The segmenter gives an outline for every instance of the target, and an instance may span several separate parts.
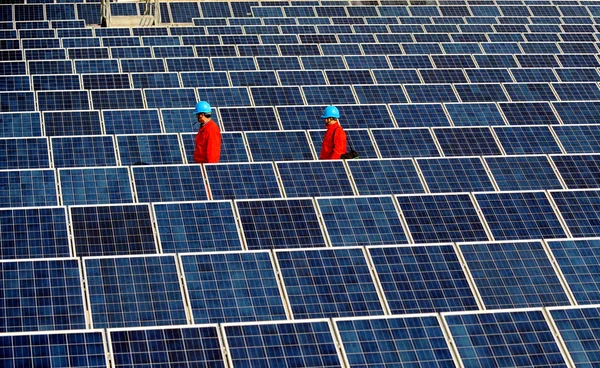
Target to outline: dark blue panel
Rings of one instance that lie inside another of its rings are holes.
[[[478,157],[467,157],[465,158],[443,158],[417,159],[417,163],[421,171],[426,184],[431,193],[461,192],[478,191],[492,191],[495,189],[481,161]]]
[[[600,187],[600,156],[594,154],[582,155],[554,155],[550,157],[556,166],[560,175],[569,189],[577,189],[596,188]]]
[[[381,247],[368,247],[367,249],[373,261],[376,272],[380,281],[392,314],[399,314],[476,310],[478,306],[472,290],[455,251],[452,245],[435,245],[431,246]]]
[[[82,75],[83,85],[83,89],[130,89],[131,87],[129,81],[129,75],[125,73],[121,73],[117,74],[86,74]]]
[[[597,307],[577,307],[579,308],[551,309],[549,312],[566,346],[567,350],[574,362],[576,366],[593,366],[600,363],[598,356],[598,352],[600,348],[598,344],[600,337],[595,326],[599,324],[598,313],[599,311]]]
[[[432,55],[431,57],[436,67],[441,68],[475,68],[476,66],[471,55]],[[441,51],[437,53],[441,53]]]
[[[552,105],[556,110],[564,124],[600,124],[600,102],[596,101],[587,101],[585,102],[553,102]]]
[[[596,83],[587,82],[589,83],[580,82],[582,83],[552,83],[552,86],[561,100],[564,101],[589,101],[600,100],[600,90]]]
[[[485,230],[472,201],[468,194],[450,194],[446,195],[404,195],[396,197],[410,231],[414,243],[434,243],[454,241],[482,241],[489,240]]]
[[[350,85],[345,85],[341,86],[302,86],[302,91],[306,99],[308,105],[332,104],[336,105],[341,104],[355,104],[356,102],[352,89]],[[386,101],[378,101],[382,103]]]
[[[442,128],[433,128],[436,137],[445,156],[472,156],[495,155],[501,155],[502,153],[494,137],[490,128],[486,127],[456,127]]]
[[[458,95],[462,102],[493,102],[506,101],[508,100],[500,84],[492,83],[471,83],[467,84],[455,84],[454,86]]]
[[[283,250],[275,252],[276,258],[291,307],[294,319],[333,317],[368,316],[384,314],[380,300],[363,249],[359,247],[346,247],[333,249]]]
[[[511,68],[510,71],[514,77],[517,82],[532,83],[555,82],[557,81],[556,76],[553,72],[553,70],[561,70],[558,68],[554,69],[550,68]]]
[[[409,84],[420,83],[419,75],[416,70],[412,69],[372,69],[372,72],[376,80],[376,84]],[[348,60],[348,57],[345,58]]]
[[[119,73],[119,60],[115,59],[90,59],[88,60],[74,60],[75,69],[76,73],[80,74],[91,73]],[[125,60],[121,60],[121,64],[123,65],[123,72],[136,71],[134,70],[125,70],[127,69],[124,65]],[[140,65],[140,68],[144,68],[148,65]],[[156,70],[159,71],[165,71],[163,70]],[[69,73],[71,72],[69,68]]]
[[[87,91],[41,91],[37,93],[38,104],[40,111],[50,111],[73,110],[90,110],[90,104],[89,97]],[[11,104],[17,103],[21,103],[21,102],[25,96],[14,96],[14,99]],[[24,110],[6,110],[1,107],[3,111],[26,111]],[[4,93],[0,97],[0,102],[2,97],[3,97]],[[99,91],[92,91],[93,94]],[[116,94],[116,90],[112,92]]]
[[[211,70],[209,62],[209,58],[203,57],[196,58],[169,58],[165,59],[167,65],[168,71],[173,72],[198,71],[209,71]],[[162,59],[159,60],[162,61]]]
[[[495,240],[507,240],[551,238],[562,238],[567,236],[556,213],[544,192],[540,191],[531,191],[528,192],[475,193],[475,198],[487,223],[493,235]]]
[[[440,156],[432,136],[428,128],[415,128],[413,129],[373,129],[371,132],[373,136],[380,153],[383,158],[420,157]]]
[[[117,136],[117,143],[120,159],[122,165],[167,164],[179,164],[183,163],[181,151],[177,135],[175,134],[164,134],[150,135],[121,135]]]
[[[459,102],[450,84],[406,84],[404,87],[412,103],[442,102]]]
[[[0,208],[13,207],[25,207],[54,206],[58,205],[58,201],[54,169],[39,169],[37,170],[6,170],[0,171],[0,201]]]
[[[97,135],[102,134],[100,118],[98,111],[68,111],[46,112],[43,113],[46,136],[60,136],[83,135]]]
[[[161,256],[116,257],[104,258],[85,258],[84,263],[88,289],[93,327],[98,328],[131,327],[165,325],[183,325],[187,323],[182,291],[177,270],[175,257],[171,255]]]
[[[539,155],[531,156],[519,155],[521,156],[495,156],[485,157],[486,162],[491,171],[492,175],[500,190],[504,191],[519,190],[535,190],[562,189],[561,183],[551,164],[546,156]]]
[[[567,367],[566,363],[554,335],[541,310],[531,311],[489,312],[445,315],[444,318],[448,324],[450,333],[456,344],[460,358],[465,366],[488,366],[492,367],[506,364],[513,366]]]
[[[376,160],[352,160],[347,162],[358,191],[359,195],[405,194],[418,193],[424,193],[424,189],[416,171],[414,164],[408,159],[380,159]]]
[[[303,69],[308,70],[315,69],[315,70],[338,69],[346,69],[343,58],[342,56],[301,56],[300,59],[303,65]]]
[[[467,79],[463,73],[462,69],[419,69],[419,73],[423,80],[423,82],[428,84],[433,83],[466,83]]]
[[[229,82],[227,78],[227,72],[212,72],[183,72],[179,73],[181,77],[182,83],[184,87],[195,87],[199,86],[212,87],[225,87],[229,86]]]
[[[368,197],[328,198],[317,198],[317,202],[330,241],[333,246],[375,245],[398,244],[406,243],[407,239],[398,214],[395,207],[392,197],[379,197]]]
[[[283,248],[324,247],[326,243],[312,199],[308,198],[298,199],[248,200],[235,201],[239,216],[248,250]]]
[[[550,193],[569,229],[573,237],[590,237],[600,235],[598,224],[600,220],[600,192],[596,190],[585,190],[583,191],[554,191]]]
[[[197,185],[197,181],[202,179],[202,170],[201,165],[187,165],[183,166],[138,166],[132,167],[133,177],[137,195],[138,202],[158,202],[181,201],[204,200],[208,199],[205,187],[201,185]]]
[[[396,103],[406,103],[407,100],[401,85],[353,85],[354,89],[358,98],[360,104]]]
[[[148,108],[184,108],[194,106],[196,102],[196,96],[193,88],[160,88],[156,89],[145,89],[144,92],[146,103]]]
[[[141,89],[128,89],[126,90],[92,90],[91,92],[93,109],[97,110],[114,109],[144,109],[144,99]]]
[[[242,245],[236,219],[231,202],[227,201],[208,201],[204,202],[162,203],[153,204],[162,251],[166,253],[174,253],[241,250]]]
[[[433,64],[430,59],[427,55],[390,55],[388,58],[393,68],[398,69],[405,69],[428,68],[434,68]]]
[[[48,142],[46,138],[22,138],[0,139],[0,169],[25,169],[46,168],[50,168],[50,162]]]
[[[256,60],[260,70],[299,70],[303,68],[300,65],[299,58],[294,56],[286,57],[283,56],[279,57],[267,57],[257,56]]]
[[[178,77],[178,73],[132,73],[133,88],[179,88],[180,86]]]
[[[0,92],[0,112],[18,112],[35,111],[35,97],[33,92]],[[40,101],[40,110],[42,110],[41,107],[42,101]]]
[[[269,131],[267,132],[247,132],[246,136],[252,157],[254,162],[267,161],[314,160],[305,131]]]
[[[473,55],[473,57],[477,63],[480,68],[514,68],[519,67],[513,55],[487,55]]]
[[[497,105],[493,103],[449,103],[444,105],[455,126],[483,126],[506,125],[501,114],[498,109]]]
[[[273,107],[252,107],[230,108],[225,107],[218,109],[223,122],[224,129],[228,131],[246,131],[269,130],[279,130],[279,126],[277,120]]]
[[[316,196],[354,195],[352,188],[351,182],[341,160],[327,160],[323,161],[315,161],[281,162],[277,163],[276,165],[280,175],[286,197],[291,198],[297,197]]]
[[[570,305],[569,299],[540,240],[530,242],[509,242],[466,244],[459,245],[461,251],[486,308],[493,309],[518,308],[565,305]]]
[[[221,253],[182,255],[181,259],[190,305],[195,323],[208,323],[239,322],[269,320],[283,320],[287,317],[271,257],[268,251],[247,252],[241,253]]]
[[[103,110],[102,113],[106,134],[142,134],[161,133],[160,120],[157,109],[134,109],[130,110]],[[190,109],[190,117],[192,113]]]
[[[557,68],[553,70],[555,70],[559,77],[561,81],[566,82],[600,82],[600,75],[595,68]],[[553,80],[550,82],[554,82],[557,80]]]
[[[81,88],[80,80],[78,75],[33,75],[33,88],[36,90],[80,90]],[[27,80],[27,87],[29,84]],[[20,90],[26,90],[24,89],[17,89]],[[29,88],[25,89],[29,91]]]
[[[272,163],[252,163],[234,164],[205,165],[209,189],[211,194],[211,199],[219,200],[224,199],[278,198],[282,197],[282,195]]]
[[[83,289],[80,271],[79,260],[72,258],[49,260],[29,260],[0,262],[0,274],[3,281],[2,294],[0,298],[0,331],[6,332],[53,330],[86,329],[85,309],[83,298]],[[10,353],[4,352],[1,356],[5,357]]]
[[[274,71],[256,71],[230,71],[229,74],[231,81],[231,85],[235,87],[236,86],[277,86],[278,82]]]
[[[218,107],[227,106],[237,107],[240,106],[251,106],[250,96],[247,87],[234,87],[230,88],[222,87],[202,87],[197,89],[200,100],[208,101],[212,106]]]
[[[277,72],[281,85],[286,86],[318,85],[327,85],[323,71],[317,70],[281,70]]]
[[[67,167],[102,166],[117,166],[117,161],[115,147],[112,136],[74,136],[72,137],[54,137],[51,141],[54,167],[61,168]]]
[[[547,126],[508,126],[504,127],[494,127],[493,129],[501,144],[506,154],[510,155],[535,154],[545,154],[562,153],[561,149],[550,130]]]
[[[600,152],[600,125],[555,125],[551,128],[556,134],[561,144],[567,153],[589,153]]]
[[[96,168],[73,169],[62,169],[58,171],[62,199],[63,205],[105,204],[118,203],[132,203],[134,200],[129,173],[126,167],[94,167]]]

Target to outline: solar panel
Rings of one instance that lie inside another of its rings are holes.
[[[156,220],[161,249],[165,253],[179,253],[241,250],[243,246],[231,201],[211,201],[170,203],[154,203],[153,207]]]
[[[86,317],[83,296],[83,288],[80,272],[79,260],[74,258],[58,258],[49,260],[0,260],[0,272],[3,282],[2,305],[1,309],[0,330],[4,332],[81,329],[86,329]]]
[[[551,127],[558,138],[562,147],[564,147],[566,153],[589,153],[600,152],[599,140],[600,136],[599,126],[593,125],[556,125]]]
[[[173,365],[207,365],[213,367],[225,367],[218,328],[214,325],[205,325],[201,326],[188,326],[153,328],[121,329],[108,329],[109,338],[111,343],[111,356],[116,366],[121,366],[134,364],[140,366],[152,366],[164,364]],[[132,345],[136,346],[135,350],[130,349]]]
[[[584,306],[579,307],[549,308],[549,313],[566,346],[566,348],[576,365],[594,365],[598,363],[597,352],[598,350],[596,326],[598,322],[598,309],[595,305],[590,307]]]
[[[561,100],[564,101],[592,101],[600,99],[600,90],[596,84],[591,82],[581,82],[577,83],[552,83],[552,86]]]
[[[256,71],[230,71],[229,74],[231,81],[231,86],[277,86],[278,83],[275,71]]]
[[[222,326],[224,332],[226,344],[230,353],[230,361],[234,364],[246,364],[252,367],[287,365],[295,366],[336,367],[341,366],[342,359],[338,352],[332,333],[332,328],[327,320],[313,320],[307,321],[267,322],[248,324],[226,324]]]
[[[416,160],[430,193],[462,192],[488,190],[495,190],[494,186],[481,161],[478,157],[465,157],[461,158],[419,158]]]
[[[401,85],[393,85],[374,84],[370,85],[353,85],[354,90],[358,98],[360,104],[396,103],[406,103],[407,99]]]
[[[277,57],[257,56],[256,61],[258,65],[260,70],[297,70],[302,69],[300,62],[298,57],[292,56],[284,57],[286,56]]]
[[[247,200],[236,200],[235,202],[247,247],[250,250],[312,247],[324,247],[326,243],[323,232],[313,202],[312,198],[297,198],[291,199]]]
[[[46,136],[59,136],[82,135],[97,135],[102,134],[100,118],[98,111],[88,110],[90,111],[67,111],[43,112],[43,116],[45,132]]]
[[[183,164],[182,154],[177,134],[146,134],[144,135],[117,135],[117,147],[122,165],[138,165],[179,164]]]
[[[117,166],[117,160],[114,141],[112,136],[73,136],[69,137],[52,137],[51,142],[53,161],[54,167],[60,168],[71,167],[110,166]],[[29,143],[26,150],[30,150],[35,146]]]
[[[131,87],[129,81],[129,75],[125,73],[111,74],[102,74],[86,74],[82,75],[83,89],[130,89]],[[79,82],[77,80],[76,86],[79,86]]]
[[[559,54],[555,56],[559,61],[562,67],[600,67],[600,62],[596,59],[595,55],[587,54]]]
[[[396,195],[397,200],[413,241],[418,244],[427,243],[435,243],[455,241],[488,241],[488,236],[469,194],[463,193],[451,194],[411,195]]]
[[[458,102],[458,101],[451,84],[406,84],[404,87],[408,96],[412,103],[423,103],[446,102]],[[395,101],[399,103],[403,101]]]
[[[600,173],[600,157],[595,154],[572,154],[570,155],[552,155],[551,158],[560,175],[569,189],[577,189],[598,188],[600,185],[600,181],[598,180]]]
[[[152,52],[150,47],[111,47],[110,50],[113,58],[124,59],[142,59],[149,60],[152,56]],[[123,60],[121,63],[124,72],[129,71],[135,71],[134,61],[131,60],[127,61]],[[164,72],[164,66],[162,62],[156,61],[152,66],[151,64],[152,69],[159,69],[158,72]],[[138,72],[142,72],[142,70],[138,70]],[[147,62],[148,64],[151,62]]]
[[[573,237],[590,237],[599,235],[595,225],[598,219],[596,208],[598,201],[599,193],[595,190],[573,190],[571,191],[551,191],[550,194],[568,228]]]
[[[356,102],[351,85],[325,85],[323,86],[302,86],[301,89],[309,105],[340,104],[355,104]],[[293,105],[298,103],[292,103]]]
[[[181,80],[184,87],[195,87],[199,86],[212,87],[225,87],[229,86],[229,83],[226,72],[182,72],[178,73],[181,77]]]
[[[133,88],[179,88],[180,86],[178,77],[178,73],[131,73],[131,76],[133,84]]]
[[[345,129],[348,150],[354,150],[360,153],[360,158],[377,158],[378,156],[373,142],[367,129]],[[325,134],[325,130],[309,130],[308,132],[314,148],[315,150],[315,155],[318,156],[322,147],[323,138]]]
[[[240,106],[250,106],[251,104],[248,88],[244,87],[202,87],[197,89],[199,98],[205,101],[210,101],[211,105],[220,107],[225,106],[231,106],[235,107]]]
[[[92,106],[94,110],[117,109],[144,109],[144,98],[141,89],[105,89],[101,90],[90,90]],[[73,108],[83,110],[83,104],[81,107]]]
[[[50,168],[50,160],[48,142],[46,138],[38,137],[40,138],[33,137],[31,138],[0,138],[0,151],[2,154],[0,158],[0,169],[25,169],[46,168]]]
[[[92,319],[92,325],[96,328],[105,328],[187,324],[189,321],[184,307],[183,296],[183,291],[179,282],[179,276],[174,255],[155,255],[147,256],[90,257],[84,259],[84,269],[86,281],[88,286],[89,302]]]
[[[163,59],[166,63],[168,71],[173,72],[200,71],[210,71],[211,69],[208,57],[199,57],[193,58],[169,58]],[[162,62],[162,59],[156,59],[158,60]],[[165,71],[163,70],[155,70],[158,71]]]
[[[450,124],[441,104],[390,104],[391,111],[399,127],[421,127],[444,126],[448,126]]]
[[[546,156],[538,155],[520,155],[518,156],[495,156],[485,157],[484,159],[491,172],[494,179],[501,191],[522,190],[532,190],[563,189],[560,181]]]
[[[33,90],[78,90],[82,89],[79,77],[78,75],[34,75],[32,79],[33,85]],[[2,78],[6,84],[6,90],[25,91],[30,90],[29,83],[29,77],[18,77],[19,79],[9,76]]]
[[[252,157],[254,162],[269,161],[311,160],[315,159],[311,151],[305,131],[295,130],[288,130],[286,131],[276,131],[246,132],[245,134]]]
[[[494,127],[493,129],[501,144],[505,153],[510,155],[535,154],[546,153],[544,154],[562,153],[562,150],[547,126],[507,126],[503,127]]]
[[[90,110],[90,99],[87,91],[37,91],[37,97],[38,105],[40,111],[80,110]],[[12,97],[15,99],[9,103],[14,106],[7,109],[2,108],[2,111],[27,111],[28,107],[23,105],[29,102],[28,95],[24,94],[28,92],[0,92],[0,101],[2,101],[4,97]]]
[[[595,124],[600,123],[599,115],[600,107],[600,102],[587,101],[585,102],[553,102],[552,105],[558,114],[558,115],[565,124]]]
[[[490,55],[492,54],[479,55],[477,54],[472,56],[480,68],[515,68],[519,67],[513,55],[496,54]]]
[[[416,70],[408,69],[372,69],[372,72],[375,78],[377,84],[399,84],[420,83],[420,79],[418,74]]]
[[[438,156],[440,155],[429,129],[425,128],[415,128],[411,129],[372,129],[371,132],[380,153],[383,158],[420,157]]]
[[[549,68],[511,68],[510,71],[513,76],[517,82],[532,83],[553,82],[557,81],[556,75],[553,73],[553,69]]]
[[[379,159],[375,160],[352,160],[347,162],[349,168],[358,192],[361,195],[409,194],[414,193],[424,193],[424,187],[420,180],[415,167],[412,161],[407,159]]]
[[[282,86],[290,86],[315,85],[327,85],[323,71],[319,70],[280,70],[276,72],[280,82]]]
[[[216,200],[229,199],[276,198],[282,197],[282,192],[279,186],[276,174],[272,163],[260,163],[250,163],[209,165],[205,165],[208,186],[211,194],[211,198]]]
[[[507,93],[512,101],[555,101],[558,99],[554,94],[552,89],[548,83],[507,83],[503,85]]]
[[[325,225],[326,232],[332,246],[377,245],[407,243],[407,238],[392,198],[387,196],[347,197],[316,198],[317,204]]]
[[[136,190],[137,197],[139,202],[166,202],[175,201],[204,200],[209,199],[205,189],[194,184],[195,180],[202,177],[202,169],[200,165],[170,165],[168,166],[140,166],[132,167],[133,178]]]
[[[493,102],[506,101],[508,100],[500,84],[494,83],[470,83],[466,84],[455,84],[454,87],[458,95],[462,102]]]
[[[0,113],[0,137],[25,137],[42,136],[40,113],[38,112],[17,112],[15,113]]]
[[[0,187],[4,189],[0,195],[0,208],[15,207],[27,207],[54,206],[58,205],[58,196],[54,169],[21,169],[19,170],[0,170]]]
[[[458,37],[452,36],[455,42],[442,43],[442,48],[446,54],[479,54],[484,53],[477,42],[460,42],[465,40],[459,40],[461,39],[455,40]]]
[[[152,89],[150,88],[144,89],[145,100],[148,108],[183,108],[196,105],[196,97],[194,88],[160,88]]]
[[[124,167],[94,167],[92,168],[76,168],[68,169],[64,168],[58,170],[62,202],[65,205],[103,204],[118,203],[133,203],[133,191],[128,169]]]
[[[160,119],[159,118],[157,109],[132,109],[130,110],[103,110],[102,113],[106,134],[140,134],[161,133]],[[133,125],[132,122],[141,122]]]
[[[7,366],[32,365],[38,364],[46,366],[59,365],[74,367],[82,367],[99,368],[106,367],[108,363],[103,332],[99,330],[81,330],[77,331],[63,331],[57,332],[49,331],[23,334],[19,333],[5,334],[0,337],[0,344],[7,348],[0,359],[0,363]]]
[[[466,77],[461,69],[420,69],[419,72],[424,83],[466,83],[467,81]]]
[[[195,323],[226,322],[237,322],[286,319],[286,312],[270,253],[266,251],[247,251],[241,252],[189,254],[180,256],[184,275],[184,282],[189,295],[190,305]]]
[[[445,156],[471,156],[494,155],[501,155],[502,152],[495,139],[489,127],[435,127],[433,131]],[[469,142],[469,145],[465,145],[464,142]]]
[[[485,365],[494,366],[505,363],[514,366],[528,366],[565,367],[566,363],[553,333],[541,309],[529,310],[470,312],[466,313],[450,312],[442,316],[449,328],[450,334],[457,347],[459,357],[464,365]]]
[[[595,68],[557,68],[555,70],[561,81],[566,82],[596,82],[600,81],[600,76]]]
[[[289,250],[275,250],[275,258],[281,274],[294,319],[312,318],[380,315],[384,314],[382,302],[379,296],[362,247],[339,247],[335,248]]]
[[[482,126],[505,125],[505,123],[495,103],[448,103],[444,105],[452,121],[455,126]]]
[[[167,58],[180,57],[184,58],[191,57],[195,57],[194,50],[193,46],[154,46],[152,48],[155,58]]]
[[[228,131],[245,131],[268,130],[279,130],[279,126],[277,120],[273,107],[243,107],[239,108],[233,107],[230,108],[224,107],[219,109],[223,122],[224,129]]]
[[[277,162],[276,166],[280,175],[286,197],[290,198],[310,196],[354,195],[352,184],[342,162],[340,161],[326,160],[328,161],[309,161],[287,162]]]

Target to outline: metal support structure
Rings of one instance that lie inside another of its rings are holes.
[[[101,21],[100,23],[102,27],[129,27],[140,26],[147,27],[160,25],[161,21],[160,8],[159,0],[139,0],[140,3],[144,3],[143,14],[139,16],[113,16],[111,12],[111,0],[101,0]]]

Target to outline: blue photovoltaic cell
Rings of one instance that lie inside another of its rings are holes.
[[[354,195],[351,182],[341,160],[326,160],[322,161],[307,161],[285,162],[277,162],[276,166],[280,175],[286,197],[290,198],[310,196]]]
[[[551,204],[543,191],[530,191],[525,192],[476,193],[475,198],[495,240],[508,240],[550,238],[568,237],[560,222]]]
[[[277,86],[278,84],[276,76],[275,71],[251,70],[237,71],[233,70],[228,73],[230,77],[232,86]]]
[[[556,92],[559,97],[560,101],[589,101],[600,100],[600,90],[596,83],[590,82],[580,82],[578,83],[552,83],[552,86]]]
[[[6,334],[0,337],[0,346],[11,348],[2,349],[3,354],[0,358],[0,364],[5,367],[32,366],[38,365],[47,367],[96,368],[104,368],[108,366],[108,361],[103,334],[100,330],[78,331],[42,332],[24,334]]]
[[[41,137],[34,138],[0,138],[0,169],[25,169],[46,168],[50,167],[50,160],[48,146],[48,139]]]
[[[212,106],[218,107],[229,106],[233,107],[250,106],[252,105],[247,87],[204,87],[200,88],[197,88],[199,98],[205,101],[209,101]],[[267,106],[271,106],[268,103]]]
[[[383,197],[370,196],[368,197],[352,197],[316,198],[317,202],[330,241],[333,246],[339,246],[401,244],[406,243],[407,239],[398,213],[395,207],[392,197],[387,196]]]
[[[181,151],[177,134],[157,134],[155,135],[149,134],[147,135],[121,135],[117,136],[117,142],[120,159],[122,165],[143,165],[148,164],[152,165],[163,164],[182,164],[183,162]]]
[[[105,204],[118,203],[133,203],[134,199],[129,172],[126,167],[92,167],[88,168],[82,168],[60,169],[58,171],[62,201],[63,205]]]
[[[51,111],[74,110],[90,110],[90,104],[89,97],[87,91],[40,91],[36,93],[40,112],[41,111]],[[21,106],[26,96],[12,96],[11,99],[12,104],[17,103]],[[26,111],[21,109],[17,110],[13,109],[8,109],[6,110],[1,106],[2,111]],[[1,97],[10,92],[4,92],[0,94],[0,103],[4,104]],[[27,92],[16,92],[23,94]],[[93,93],[98,91],[91,91]],[[115,93],[118,90],[114,90]],[[95,108],[99,108],[96,105]]]
[[[339,332],[344,352],[351,367],[357,367],[378,366],[382,367],[409,366],[454,367],[454,361],[438,319],[432,315],[422,315],[424,316],[401,317],[391,317],[367,319],[358,318],[334,320]]]
[[[145,89],[144,94],[148,108],[184,108],[192,106],[196,103],[196,96],[193,88],[159,88],[157,89]]]
[[[553,105],[564,124],[600,124],[600,101],[586,101],[584,102],[553,102],[552,105]]]
[[[106,134],[144,134],[161,133],[160,118],[159,118],[157,109],[132,109],[130,110],[103,110],[102,113]]]
[[[174,255],[146,256],[84,258],[84,264],[85,276],[88,289],[93,328],[108,328],[171,325],[184,325],[188,323],[184,306],[182,289],[180,283]]]
[[[548,244],[575,299],[580,304],[597,304],[600,300],[600,284],[596,276],[600,257],[600,239],[569,239],[557,241],[548,241]]]
[[[589,153],[600,152],[600,125],[555,125],[551,128],[556,134],[561,144],[564,148],[566,153]]]
[[[255,367],[278,367],[282,366],[295,367],[342,367],[342,360],[338,353],[335,341],[329,324],[325,319],[315,321],[290,321],[275,323],[237,324],[227,324],[222,326],[231,360],[235,366]]]
[[[480,158],[476,157],[468,157],[460,158],[418,158],[417,162],[429,191],[433,193],[459,192],[482,191],[492,191],[495,189]]]
[[[8,332],[51,330],[86,329],[86,322],[82,284],[79,261],[73,258],[61,258],[49,260],[40,260],[0,261],[0,270],[2,289],[2,294],[0,298],[0,332]]]
[[[208,185],[212,199],[218,200],[229,199],[274,198],[281,198],[282,194],[277,179],[274,168],[272,163],[259,163],[254,163],[209,164],[204,166],[206,171]]]
[[[456,345],[460,359],[465,366],[495,367],[505,365],[516,367],[526,367],[531,366],[542,367],[567,367],[566,363],[552,331],[541,310],[514,311],[449,314],[443,316],[449,328],[450,333]]]
[[[454,241],[484,241],[489,240],[485,230],[472,201],[468,194],[439,194],[435,195],[400,195],[396,197],[414,243],[434,243]]]
[[[108,331],[111,343],[111,356],[115,367],[122,367],[134,365],[141,368],[148,368],[162,365],[175,366],[187,365],[192,366],[208,366],[218,368],[225,367],[217,326],[188,326],[186,327],[178,327],[126,329],[112,329]],[[135,349],[130,348],[135,345]]]
[[[548,83],[507,83],[503,85],[512,101],[556,101],[557,99]]]
[[[552,155],[551,158],[568,189],[600,188],[600,156],[593,154],[583,154],[577,155],[573,154],[571,155]]]
[[[218,109],[223,122],[223,126],[226,131],[242,131],[279,130],[279,126],[275,112],[273,107],[242,107],[238,108],[232,107],[230,108],[225,107]]]
[[[202,202],[162,203],[153,204],[158,230],[158,235],[160,239],[161,248],[164,253],[175,253],[242,250],[242,244],[231,201],[204,201]]]
[[[570,232],[573,237],[590,237],[600,235],[598,224],[600,220],[600,192],[597,190],[573,190],[571,191],[552,191],[550,193]]]
[[[71,257],[66,211],[66,207],[43,207],[39,208],[15,209],[0,209],[0,259],[50,258]]]
[[[399,127],[421,127],[444,126],[449,126],[450,124],[441,104],[391,104],[390,106],[393,115]]]
[[[463,244],[458,245],[486,308],[491,309],[517,308],[570,305],[569,299],[540,240],[529,242],[506,242]]]
[[[408,96],[412,103],[423,103],[446,102],[459,102],[450,84],[406,84],[404,87]]]
[[[600,348],[598,342],[600,338],[597,327],[600,322],[599,317],[599,307],[578,307],[576,308],[555,308],[549,309],[549,313],[555,324],[566,346],[567,351],[577,367],[591,367],[600,364],[600,360],[599,356]]]
[[[351,160],[347,161],[348,165],[359,195],[409,194],[416,193],[424,193],[424,187],[420,180],[415,167],[412,161],[408,159],[370,159],[368,160]]]
[[[356,102],[352,89],[350,85],[327,85],[325,86],[302,86],[301,89],[306,99],[307,104],[311,105],[330,104],[336,105],[343,104],[355,104]],[[352,79],[351,77],[347,81]]]
[[[181,262],[193,317],[195,323],[211,323],[283,320],[287,317],[270,253],[266,251],[238,252],[181,255]]]
[[[147,204],[128,204],[123,205],[85,206],[69,206],[70,220],[72,225],[75,253],[78,257],[108,255],[152,253],[157,253],[150,211]]]
[[[416,128],[412,129],[372,129],[371,132],[380,153],[383,158],[399,158],[422,157],[436,157],[440,156],[432,136],[430,130],[426,128]]]
[[[462,102],[493,102],[506,101],[508,100],[500,84],[494,83],[471,83],[467,84],[455,84],[454,86],[458,95]]]
[[[368,316],[383,315],[384,311],[374,283],[363,249],[359,247],[345,247],[341,248],[304,249],[300,250],[281,250],[275,251],[275,256],[291,308],[294,319]]]
[[[502,151],[496,142],[490,128],[486,127],[454,127],[446,128],[442,127],[440,128],[433,128],[434,133],[445,156],[472,156],[495,155],[501,155]],[[469,145],[464,143],[469,141]]]
[[[562,151],[547,125],[539,125],[537,126],[516,126],[494,127],[493,129],[504,150],[507,155],[540,154],[551,154],[562,153]]]
[[[125,89],[121,90],[115,89],[110,90],[90,90],[93,109],[97,110],[114,109],[144,109],[144,97],[141,89]],[[154,107],[153,105],[148,107]]]
[[[51,139],[53,162],[55,168],[74,167],[107,166],[117,166],[116,152],[113,137],[107,135],[105,136],[83,136],[61,137],[52,137]]]
[[[407,99],[404,93],[401,85],[382,85],[378,84],[376,85],[353,85],[354,90],[360,104],[369,104],[392,103],[406,103]]]
[[[525,103],[515,102],[514,103],[508,102],[500,102],[499,106],[506,118],[509,124],[512,125],[557,124],[559,123],[551,108],[550,104],[547,102],[529,102]]]
[[[138,202],[142,203],[149,202],[193,201],[194,200],[207,200],[208,198],[205,187],[197,183],[202,180],[202,169],[201,165],[167,165],[163,166],[135,166],[131,168],[133,175]]]
[[[248,200],[235,200],[248,250],[282,248],[323,247],[326,242],[311,198],[298,198],[296,199]]]
[[[33,137],[42,136],[41,127],[41,120],[39,112],[19,112],[15,113],[0,113],[0,137]]]
[[[65,111],[43,112],[43,117],[45,132],[45,136],[62,136],[85,135],[98,135],[102,134],[101,124],[99,111],[93,110],[89,110],[87,111]]]
[[[0,200],[0,208],[13,207],[27,207],[54,206],[58,205],[58,198],[55,171],[52,169],[31,169],[29,170],[0,170]]]
[[[463,270],[456,252],[450,244],[441,245],[386,247],[367,247],[390,309],[393,314],[402,314],[436,312],[477,310],[478,306],[472,290]]]
[[[484,159],[500,191],[534,190],[563,189],[562,185],[549,160],[546,155],[521,155],[517,156],[489,156]]]
[[[455,126],[483,126],[506,125],[495,103],[448,103],[444,105],[452,121]]]
[[[314,160],[314,158],[309,146],[308,139],[304,131],[269,131],[265,132],[245,132],[252,158],[254,162],[269,161]]]

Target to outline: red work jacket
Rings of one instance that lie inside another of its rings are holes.
[[[323,139],[322,146],[320,153],[320,159],[324,160],[335,159],[339,159],[342,154],[346,153],[347,149],[346,144],[346,133],[338,122],[337,122],[327,125],[325,135]]]
[[[218,163],[220,158],[221,140],[221,133],[219,128],[215,122],[211,118],[211,120],[199,128],[198,132],[195,139],[195,144],[194,161],[197,163]]]

